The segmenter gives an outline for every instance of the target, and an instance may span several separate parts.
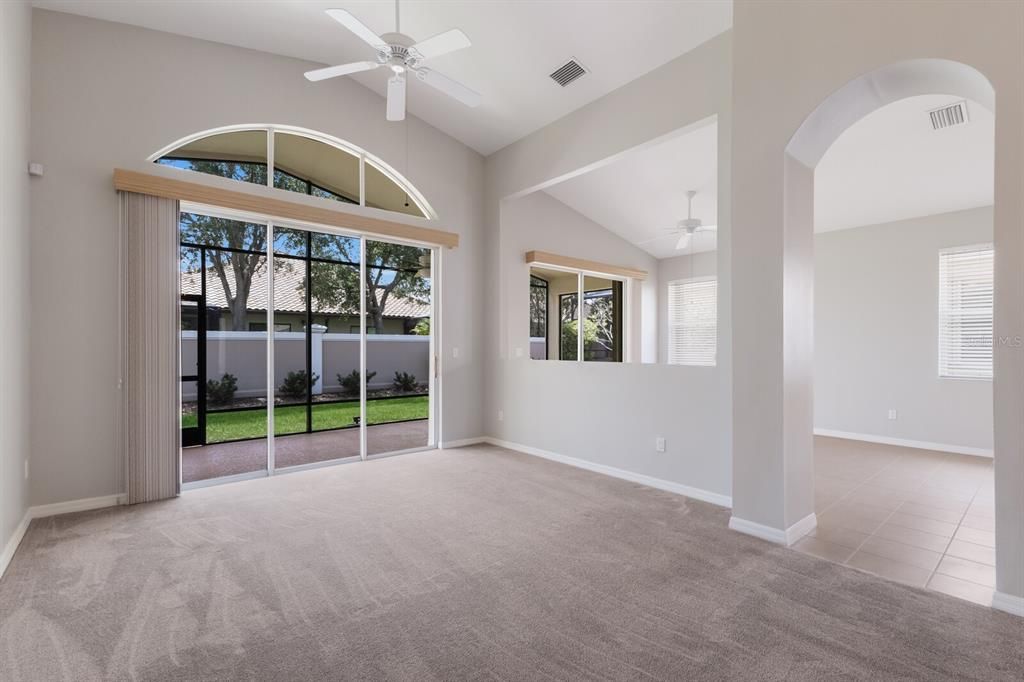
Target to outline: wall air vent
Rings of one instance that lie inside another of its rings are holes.
[[[586,74],[589,71],[574,58],[570,58],[566,63],[550,74],[550,77],[563,88]]]
[[[928,112],[933,130],[937,130],[965,124],[969,121],[967,112],[966,101],[960,101],[948,106],[936,109]]]

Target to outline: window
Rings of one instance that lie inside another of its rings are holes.
[[[227,130],[186,138],[190,141],[170,146],[150,159],[158,164],[298,193],[338,202],[365,206],[427,218],[434,217],[422,196],[397,173],[377,158],[349,144],[323,134],[286,126],[268,126],[263,128]]]
[[[529,295],[529,355],[530,359],[597,362],[622,362],[624,355],[624,280],[610,276],[586,274],[576,270],[534,264],[530,266]],[[582,292],[583,304],[578,303]]]
[[[975,379],[992,379],[993,311],[993,250],[990,244],[942,250],[939,255],[938,345],[939,377]]]
[[[717,278],[697,278],[668,282],[668,364],[711,366],[716,365],[717,329]]]
[[[530,339],[541,339],[546,338],[548,317],[548,298],[549,288],[547,280],[531,274],[530,283]]]
[[[559,299],[560,318],[559,327],[559,360],[578,360],[578,346],[576,329],[578,322],[577,301],[578,297],[577,293],[560,294]]]

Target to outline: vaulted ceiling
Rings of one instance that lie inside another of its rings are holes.
[[[431,66],[483,94],[483,105],[471,110],[420,83],[411,83],[407,105],[410,112],[486,155],[548,124],[690,50],[731,27],[732,0],[688,0],[684,3],[661,0],[572,0],[493,2],[476,0],[402,1],[400,30],[418,41],[457,26],[473,40],[470,48],[432,60]],[[375,58],[372,49],[323,13],[326,8],[340,7],[348,10],[379,34],[395,31],[395,4],[389,0],[315,0],[299,2],[288,0],[205,0],[199,3],[176,0],[35,0],[34,6],[154,29],[332,65]],[[573,56],[591,72],[564,89],[547,76]],[[383,96],[386,90],[385,74],[370,71],[353,77]],[[296,69],[295,78],[302,79],[302,69]],[[333,87],[329,81],[316,86]]]

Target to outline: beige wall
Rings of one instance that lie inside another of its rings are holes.
[[[29,310],[30,274],[26,255],[30,248],[29,161],[29,94],[31,10],[26,2],[0,2],[0,241],[9,255],[0,269],[0,575],[15,548],[16,534],[29,506],[29,482],[26,478],[26,463],[29,459],[30,443],[28,407],[33,384],[29,380]]]
[[[997,99],[994,234],[996,249],[996,335],[1024,338],[1024,204],[1024,137],[1021,123],[1024,113],[1024,4],[1017,2],[929,2],[737,0],[734,7],[733,98],[733,225],[734,439],[734,516],[782,533],[809,511],[810,458],[803,445],[792,447],[793,427],[809,424],[812,408],[807,399],[812,372],[809,356],[800,352],[811,335],[811,269],[807,267],[811,178],[787,161],[786,148],[803,121],[831,94],[861,75],[890,64],[923,57],[952,59],[978,69],[993,84]],[[1024,390],[1024,347],[997,343],[995,350],[995,426],[997,589],[1004,594],[1024,596]]]
[[[302,78],[307,62],[154,31],[35,9],[32,38],[32,156],[47,165],[47,174],[32,186],[32,322],[34,326],[32,375],[37,384],[63,387],[33,397],[33,505],[123,492],[118,455],[117,262],[117,202],[110,177],[113,167],[152,168],[143,160],[164,146],[193,132],[238,123],[286,124],[321,131],[358,145],[403,172],[439,214],[438,225],[461,236],[460,248],[443,252],[441,346],[444,397],[440,425],[443,441],[481,435],[480,395],[483,390],[480,353],[482,297],[482,158],[477,153],[412,116],[407,119],[409,150],[406,169],[405,136],[384,119],[384,99],[348,78],[315,85]],[[61,429],[52,428],[54,414],[61,415]]]

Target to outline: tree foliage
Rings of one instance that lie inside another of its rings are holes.
[[[290,254],[305,256],[308,238],[312,257],[338,262],[313,261],[311,271],[313,308],[337,310],[344,314],[359,315],[361,292],[366,291],[367,326],[383,331],[386,306],[393,297],[405,298],[422,304],[429,303],[430,281],[419,275],[423,248],[366,240],[366,277],[359,283],[359,240],[342,236],[296,230],[282,230]],[[266,266],[267,230],[265,226],[209,216],[185,213],[181,219],[181,238],[183,242],[261,252],[257,253],[207,250],[208,287],[211,273],[225,294],[231,317],[231,330],[244,332],[253,276]],[[264,164],[224,161],[190,160],[187,165],[191,170],[256,184],[266,184],[268,168]],[[281,175],[280,182],[301,181]],[[299,285],[300,292],[305,296],[305,281]],[[200,268],[197,260],[188,266]],[[185,256],[197,259],[197,253]]]
[[[252,281],[255,274],[266,267],[266,247],[267,231],[265,226],[209,216],[189,213],[182,213],[180,226],[182,242],[247,251],[206,249],[207,287],[218,286],[223,290],[231,317],[231,331],[244,331]],[[198,251],[185,250],[183,267],[196,271],[200,268]]]
[[[306,238],[310,240],[309,246],[312,256],[338,262],[313,261],[311,272],[313,311],[320,309],[335,309],[344,314],[359,315],[360,296],[365,288],[367,324],[379,333],[384,329],[384,315],[388,301],[395,296],[427,305],[430,299],[430,280],[418,274],[421,267],[419,260],[424,250],[417,247],[367,240],[365,279],[361,287],[359,279],[359,243],[357,239],[314,232],[289,231],[284,234],[290,249],[296,253],[304,252]],[[306,293],[304,280],[299,286],[301,293]]]

